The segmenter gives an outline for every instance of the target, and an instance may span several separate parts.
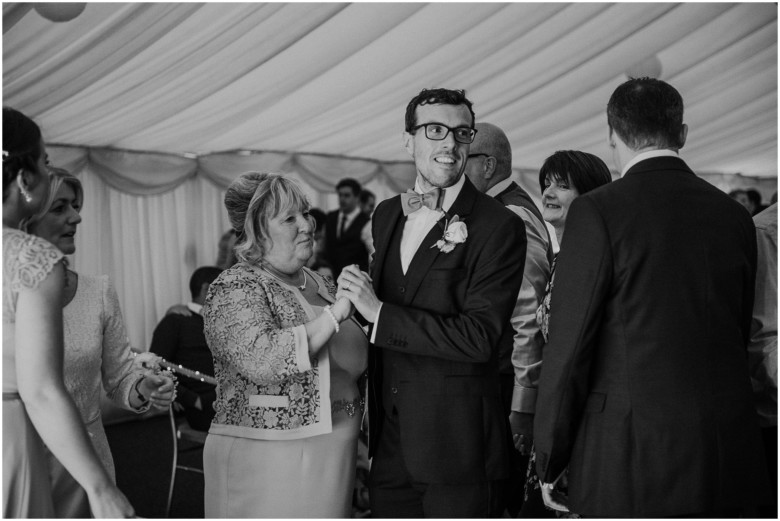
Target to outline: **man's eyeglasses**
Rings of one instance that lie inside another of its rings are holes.
[[[474,154],[470,154],[466,157],[469,159],[476,157],[482,156],[487,157],[491,157],[490,155],[483,153],[472,153]]]
[[[425,134],[428,139],[438,141],[444,140],[450,132],[452,132],[456,141],[463,144],[468,144],[473,143],[477,130],[469,127],[461,127],[451,128],[440,123],[427,123],[425,124],[417,125],[411,129],[413,132],[424,126],[425,130]]]

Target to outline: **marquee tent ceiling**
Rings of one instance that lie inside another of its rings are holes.
[[[415,171],[401,144],[406,102],[424,87],[464,88],[473,101],[478,120],[495,123],[506,131],[513,147],[516,179],[538,198],[535,174],[545,157],[559,149],[579,149],[597,154],[610,164],[605,108],[609,95],[629,74],[657,76],[675,85],[684,97],[690,133],[682,155],[699,174],[723,189],[751,184],[768,200],[777,187],[777,4],[672,3],[267,3],[91,3],[72,21],[55,23],[38,14],[42,5],[3,3],[3,102],[32,116],[42,126],[52,162],[77,174],[84,185],[85,202],[72,265],[80,274],[107,274],[116,286],[132,346],[146,350],[156,325],[171,304],[189,300],[188,279],[194,268],[215,263],[218,239],[229,226],[222,203],[224,188],[240,171],[279,170],[306,182],[303,187],[316,207],[334,209],[333,186],[339,177],[356,177],[381,199],[411,186]]]
[[[465,88],[480,121],[490,121],[505,129],[512,144],[516,169],[537,170],[546,156],[558,149],[579,149],[595,153],[612,165],[606,142],[606,103],[612,90],[629,75],[654,75],[675,85],[684,97],[690,133],[683,154],[695,171],[777,177],[777,5],[773,3],[532,3],[210,3],[89,3],[83,13],[72,21],[54,24],[25,4],[3,3],[3,101],[41,122],[48,142],[86,147],[201,155],[240,150],[325,154],[390,162],[409,161],[401,145],[404,105],[423,87]]]

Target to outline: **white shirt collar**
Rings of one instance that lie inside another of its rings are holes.
[[[358,205],[350,213],[346,214],[347,219],[348,221],[352,221],[359,214],[361,210],[360,206]],[[341,216],[346,215],[340,210],[339,212]]]
[[[658,149],[640,153],[633,157],[623,168],[620,176],[623,177],[629,169],[641,161],[652,158],[661,157],[679,157],[678,153],[669,149]]]
[[[444,195],[441,206],[443,211],[448,211],[458,196],[465,183],[465,174],[461,174],[460,178],[454,185],[444,189]],[[415,191],[420,194],[424,194],[424,190],[420,186],[418,177],[415,183]]]
[[[192,302],[188,302],[186,305],[189,310],[199,315],[202,315],[202,306],[203,305]]]
[[[485,194],[491,197],[495,197],[506,189],[513,182],[511,176],[499,182],[488,190]]]

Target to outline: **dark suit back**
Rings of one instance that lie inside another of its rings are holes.
[[[761,488],[749,491],[760,468],[760,444],[748,377],[745,348],[751,317],[756,260],[755,234],[749,216],[723,192],[695,176],[679,158],[662,157],[639,162],[621,179],[576,199],[570,209],[557,268],[551,308],[550,338],[545,350],[535,428],[538,470],[544,481],[552,480],[570,462],[570,496],[573,512],[596,517],[671,516],[737,506]]]
[[[326,255],[333,269],[334,278],[335,280],[346,265],[357,264],[363,272],[368,270],[368,252],[361,238],[362,229],[370,219],[367,215],[361,212],[345,230],[341,237],[337,237],[339,211],[333,211],[327,214],[326,223]]]
[[[400,263],[400,239],[405,221],[398,196],[378,205],[373,218],[374,243],[377,249],[372,274],[377,295],[384,302],[377,325],[376,342],[370,350],[369,363],[370,378],[369,403],[372,455],[381,430],[386,408],[393,407],[397,410],[405,463],[414,480],[430,483],[472,483],[504,478],[508,476],[507,421],[501,406],[498,372],[499,344],[513,342],[509,321],[521,280],[525,254],[525,231],[522,222],[492,198],[479,193],[468,180],[449,212],[457,215],[468,225],[468,239],[449,253],[442,253],[432,245],[442,236],[444,219],[424,238],[404,277]]]

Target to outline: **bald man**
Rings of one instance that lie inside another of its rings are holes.
[[[525,471],[533,437],[533,419],[535,411],[537,385],[541,368],[541,353],[544,342],[536,318],[536,310],[544,297],[553,255],[550,238],[541,213],[527,192],[510,179],[512,160],[511,146],[505,133],[498,127],[489,123],[478,123],[476,137],[470,148],[465,173],[478,190],[496,199],[522,219],[526,228],[527,244],[525,266],[522,283],[511,320],[512,326],[515,330],[512,350],[500,353],[502,389],[505,411],[509,418],[514,446],[513,462],[506,507],[512,517],[517,517],[523,500],[522,488],[525,480]]]

